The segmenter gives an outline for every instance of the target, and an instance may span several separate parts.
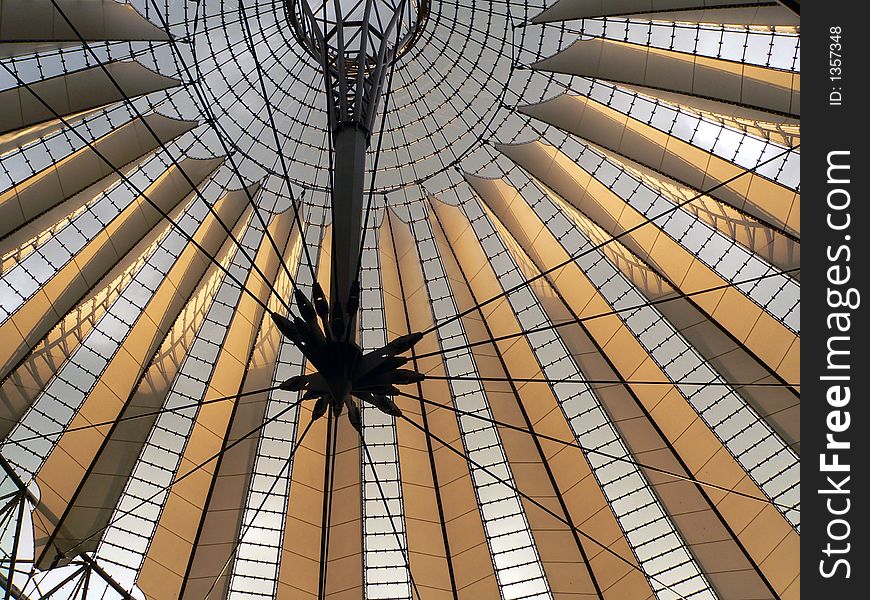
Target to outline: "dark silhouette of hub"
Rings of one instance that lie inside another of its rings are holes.
[[[281,333],[297,346],[317,372],[311,374],[295,376],[283,382],[280,389],[304,392],[302,399],[316,399],[312,419],[319,419],[330,407],[336,417],[342,413],[343,407],[347,406],[349,422],[359,431],[361,425],[359,407],[353,398],[370,404],[389,415],[400,416],[401,412],[391,397],[400,393],[396,386],[415,383],[423,380],[426,376],[416,371],[401,368],[409,359],[399,355],[408,351],[423,337],[423,333],[412,333],[395,339],[379,349],[366,353],[352,340],[353,336],[346,323],[355,319],[359,301],[359,285],[355,281],[350,292],[348,304],[343,311],[340,306],[330,307],[319,284],[314,285],[313,304],[298,288],[294,293],[299,314],[291,320],[272,311],[271,316]]]

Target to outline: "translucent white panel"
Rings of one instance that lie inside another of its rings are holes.
[[[796,151],[787,154],[775,160],[769,160],[785,152],[786,147],[769,140],[764,140],[748,133],[738,132],[727,125],[702,118],[679,107],[606,83],[595,81],[590,86],[588,96],[621,112],[639,120],[674,137],[707,150],[717,156],[747,169],[756,169],[756,173],[791,189],[798,190],[800,179],[800,153]],[[767,164],[758,165],[768,160]]]
[[[362,457],[364,556],[365,597],[369,599],[412,599],[411,574],[409,568],[395,418],[361,402],[361,408],[365,446]],[[360,273],[361,292],[368,301],[363,303],[359,315],[360,337],[363,350],[368,351],[382,347],[387,341],[379,259],[380,229],[377,225],[382,217],[382,211],[377,211],[371,218],[365,240]]]

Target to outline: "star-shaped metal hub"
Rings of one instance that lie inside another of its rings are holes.
[[[317,399],[311,419],[319,419],[330,407],[336,416],[340,415],[345,405],[348,409],[348,418],[355,429],[360,430],[360,408],[353,398],[370,404],[387,414],[400,417],[401,412],[391,397],[401,392],[396,386],[412,384],[423,380],[426,376],[416,371],[400,368],[409,361],[407,357],[398,356],[408,351],[423,337],[423,333],[412,333],[395,339],[382,348],[366,353],[352,340],[352,327],[359,305],[359,285],[353,284],[346,309],[338,305],[330,307],[320,286],[315,283],[312,303],[299,289],[294,292],[299,315],[290,319],[274,312],[270,314],[278,329],[298,348],[315,369],[315,373],[291,377],[280,385],[280,389],[304,392],[303,399]]]

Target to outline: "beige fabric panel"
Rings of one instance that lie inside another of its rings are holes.
[[[221,458],[200,527],[188,568],[181,598],[200,600],[210,593],[215,598],[226,598],[237,542],[243,532],[242,517],[246,507],[261,431],[254,435],[245,436],[263,423],[270,393],[262,392],[237,400],[227,438],[227,444],[238,443]],[[282,336],[269,317],[263,319],[260,331],[252,351],[242,390],[245,393],[272,386]],[[298,265],[301,240],[298,229],[293,227],[293,213],[291,208],[275,217],[268,227],[279,248],[284,242],[283,257],[287,265]],[[279,268],[274,289],[280,297],[286,299],[292,296],[292,285],[285,271]],[[274,293],[268,303],[271,310],[280,311],[283,305]]]
[[[227,445],[232,420],[237,401],[204,404],[199,410],[178,469],[137,580],[147,598],[166,600],[178,598],[183,590],[184,579],[208,497],[221,460],[211,458]],[[243,388],[253,347],[263,319],[264,309],[247,293],[241,293],[203,397],[203,401],[239,393]],[[253,261],[271,283],[275,278],[280,260],[264,235]],[[272,290],[253,269],[245,280],[245,287],[263,302],[267,302]]]
[[[775,2],[730,2],[741,6],[727,6],[728,2],[717,1],[710,2],[688,2],[680,1],[669,3],[644,2],[650,9],[661,12],[627,12],[639,10],[640,3],[612,3],[624,6],[623,12],[607,16],[625,15],[635,20],[674,21],[684,23],[694,23],[751,26],[766,26],[796,30],[799,26],[800,20],[799,16]],[[579,4],[578,0],[561,0],[532,20],[537,23],[571,20],[577,18],[571,15],[575,12],[579,14],[583,7],[573,8]],[[597,16],[602,16],[611,11],[606,8],[586,11],[598,13]],[[596,4],[601,5],[603,1],[597,0]]]
[[[540,449],[531,434],[499,426],[499,433],[518,489],[560,517],[573,523],[576,532],[562,521],[523,497],[523,504],[554,598],[599,598],[593,578],[605,599],[650,598],[654,595],[580,449],[551,442],[541,442]],[[454,296],[461,312],[503,291],[485,253],[467,219],[459,208],[433,202],[433,226],[444,266],[451,279]],[[529,383],[515,386],[507,382],[484,381],[483,385],[495,419],[523,429],[569,440],[573,434],[548,384]],[[528,378],[542,377],[541,369],[527,340],[521,336],[494,345],[473,347],[472,352],[481,377],[503,378],[507,377]],[[470,340],[478,340],[519,333],[521,328],[509,303],[504,300],[484,308],[481,312],[472,313],[461,319]],[[544,461],[553,468],[549,473]],[[592,539],[607,547],[608,551]]]
[[[680,297],[670,284],[618,241],[610,241],[600,249],[611,261],[649,300],[674,299],[660,303],[655,306],[705,359],[729,381],[751,383],[779,383],[767,369],[690,301]],[[494,180],[465,175],[467,179],[495,217],[509,228],[515,238],[528,255],[538,257],[535,242],[544,226],[524,200],[518,197],[518,191],[503,180]],[[736,387],[736,391],[754,408],[789,445],[799,452],[800,440],[800,398],[796,390],[768,387]],[[576,211],[569,211],[574,221],[595,244],[602,244],[611,237],[589,219]],[[554,203],[565,206],[561,199],[545,190]]]
[[[332,226],[328,225],[324,227],[320,250],[317,259],[316,277],[326,297],[329,298],[330,288],[330,281],[331,277],[329,265],[331,265],[332,231]]]
[[[132,262],[122,261],[103,279],[109,283],[90,294],[62,319],[33,349],[27,357],[27,361],[20,363],[0,385],[0,437],[5,437],[23,416],[28,408],[119,295],[145,261],[163,233],[170,227],[167,223],[166,227],[154,227],[129,254],[136,257]],[[185,203],[180,202],[169,215],[175,220],[185,208]]]
[[[600,38],[578,40],[568,48],[551,57],[533,64],[534,69],[559,72],[687,94],[730,102],[756,109],[796,117],[800,116],[800,74],[753,65]]]
[[[553,147],[535,142],[518,146],[501,147],[503,151],[566,201],[565,205],[586,215],[611,236],[620,235],[645,221],[645,217],[565,155]],[[783,381],[793,383],[799,381],[800,338],[736,288],[729,287],[697,296],[693,300],[711,319],[718,322]],[[620,241],[658,272],[677,289],[686,294],[726,284],[725,280],[662,231],[655,221],[621,236]]]
[[[98,152],[120,170],[133,162],[196,126],[195,122],[175,120],[155,113],[142,118],[136,118],[95,141],[92,148],[87,146],[73,153],[15,186],[0,194],[0,238],[4,238],[0,247],[0,253],[4,254],[15,246],[15,240],[25,235],[22,242],[39,233],[44,228],[21,227],[82,192],[91,188],[91,192],[81,199],[83,204],[121,178],[99,157]],[[148,132],[146,124],[156,132],[157,140]],[[73,212],[65,203],[66,213]],[[95,184],[99,184],[98,188],[92,189]],[[14,230],[16,235],[9,236]],[[61,219],[56,218],[51,224]]]
[[[37,555],[43,564],[49,564],[59,552],[77,544],[81,537],[89,535],[109,516],[115,504],[109,499],[98,500],[93,496],[118,494],[127,477],[114,471],[126,460],[134,461],[139,451],[132,445],[122,443],[126,436],[139,435],[143,444],[148,430],[147,421],[132,420],[119,430],[120,442],[114,449],[115,454],[105,452],[107,436],[115,431],[107,427],[90,428],[64,433],[36,476],[41,492],[41,500],[38,510],[55,526],[53,531],[35,530]],[[143,318],[138,319],[70,424],[71,429],[117,419],[122,413],[138,382],[184,308],[210,262],[190,243],[183,252],[147,305]],[[217,253],[226,239],[226,233],[210,215],[193,237],[208,250]],[[220,202],[215,208],[224,219],[234,223],[245,208],[245,202],[237,195]],[[86,498],[81,498],[79,515],[69,506],[77,502],[91,471],[114,476],[107,488],[91,485]],[[133,411],[154,409],[153,398],[148,402],[148,386],[134,399]],[[98,538],[90,541],[95,548]]]
[[[640,13],[675,11],[704,11],[704,9],[715,9],[747,6],[749,11],[773,3],[767,0],[613,0],[559,0],[531,20],[535,23],[540,23],[597,17],[633,15]],[[667,19],[687,21],[678,13]],[[745,21],[735,21],[741,23]]]
[[[278,600],[292,600],[317,597],[319,579],[321,521],[323,497],[324,452],[326,441],[326,418],[313,425],[302,443],[294,445],[295,451],[280,563],[277,596]],[[299,406],[298,431],[305,427],[311,419],[312,402],[304,402]]]
[[[118,61],[103,65],[124,93],[120,92],[100,65],[46,79],[24,86],[13,88],[0,92],[0,144],[30,128],[56,119],[54,112],[64,116],[99,107],[152,92],[177,86],[180,82],[175,79],[163,76],[133,61]],[[48,104],[51,110],[45,106],[42,101]]]
[[[289,499],[286,513],[277,589],[277,600],[317,599],[319,589],[320,545],[323,501],[326,435],[326,418],[312,427],[300,445],[298,439],[302,430],[311,420],[313,402],[303,402],[299,406],[297,441],[294,445],[294,462],[289,487]],[[331,227],[325,227],[317,259],[317,279],[328,298],[329,291],[330,269]],[[306,363],[306,372],[313,372],[312,366]]]
[[[775,588],[780,598],[797,598],[799,536],[771,504],[696,485],[646,468],[644,473],[707,576],[722,597],[738,599],[774,598],[754,569],[756,564]],[[629,448],[642,464],[707,481],[763,499],[763,494],[673,386],[663,385],[597,385],[592,386]],[[559,335],[571,351],[585,377],[594,380],[669,381],[616,315],[607,315],[570,327],[559,327]],[[518,194],[500,190],[503,202],[499,208],[496,194],[487,194],[505,234],[513,240],[508,246],[527,276],[534,276],[569,258],[565,250]],[[573,262],[545,277],[546,284],[532,287],[553,323],[606,314],[612,309],[585,275]],[[535,239],[534,252],[521,255],[519,247],[529,248],[528,239]],[[759,532],[768,537],[761,541]]]
[[[142,16],[129,4],[119,3],[113,0],[60,0],[56,2],[62,11],[57,10],[51,0],[1,0],[0,5],[0,57],[4,58],[35,52],[43,52],[72,45],[80,45],[82,37],[85,41],[131,40],[164,41],[168,40],[167,34]],[[72,23],[74,29],[68,25],[66,18]]]
[[[329,522],[329,541],[327,549],[327,565],[325,587],[325,598],[337,600],[363,598],[363,567],[361,486],[361,449],[358,432],[351,426],[343,412],[338,421],[337,434],[335,438],[335,456],[333,485]]]
[[[403,419],[396,419],[396,425],[407,541],[411,571],[422,598],[454,598],[454,584],[456,597],[470,599],[499,597],[497,581],[467,462]],[[408,322],[412,331],[422,331],[433,325],[430,303],[414,239],[409,226],[389,211],[381,226],[380,260],[388,340],[409,333]],[[455,412],[404,397],[396,397],[396,401],[406,416],[455,448],[463,448]],[[416,387],[408,387],[406,392],[446,406],[452,406],[450,387],[445,380],[426,380]],[[446,376],[445,368],[440,355],[413,360],[408,367],[432,375]],[[415,346],[413,354],[425,354],[440,350],[437,335],[427,335]]]
[[[0,42],[0,58],[7,59],[18,56],[22,56],[44,52],[54,51],[81,46],[81,43],[71,42],[62,42],[11,42],[10,43]]]
[[[737,117],[731,117],[709,112],[696,111],[702,116],[713,122],[720,122],[730,128],[787,147],[795,147],[801,143],[800,125],[782,125],[765,121],[755,121]]]
[[[104,228],[99,231],[72,259],[0,326],[0,338],[6,342],[0,349],[0,377],[6,376],[29,351],[96,285],[110,272],[149,231],[161,222],[163,216],[142,197],[138,197]],[[192,191],[190,185],[184,180],[176,167],[171,166],[145,190],[144,194],[165,212],[170,212]],[[199,184],[222,163],[222,159],[195,160],[187,159],[180,164],[195,184]],[[127,257],[132,261],[136,257]]]
[[[660,20],[694,23],[731,25],[742,26],[776,27],[778,32],[786,29],[793,33],[799,31],[800,16],[778,3],[771,2],[765,5],[758,4],[751,6],[713,8],[694,10],[683,10],[672,12],[659,12],[636,14],[631,18],[641,20]]]
[[[521,108],[522,112],[551,124],[577,136],[665,175],[694,189],[708,192],[710,196],[796,237],[800,238],[800,197],[798,193],[755,173],[744,173],[745,169],[589,98],[578,96],[562,95],[543,103]],[[739,175],[727,184],[715,187]]]
[[[660,191],[704,222],[714,227],[721,233],[772,264],[785,271],[793,271],[787,274],[796,280],[800,280],[800,272],[791,270],[800,268],[800,241],[708,195],[703,194],[647,167],[595,144],[589,145],[612,161],[623,166],[631,173],[651,187]]]

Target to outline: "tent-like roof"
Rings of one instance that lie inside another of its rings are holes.
[[[705,0],[432,0],[414,42],[395,62],[372,137],[360,274],[359,343],[367,351],[412,332],[425,334],[405,356],[424,379],[396,390],[397,417],[363,404],[360,435],[344,417],[312,420],[313,403],[279,384],[313,369],[268,316],[299,311],[293,293],[330,285],[330,141],[319,66],[295,35],[284,0],[0,0],[0,584],[13,598],[282,599],[795,599],[799,597],[800,307],[800,50],[796,2]]]

